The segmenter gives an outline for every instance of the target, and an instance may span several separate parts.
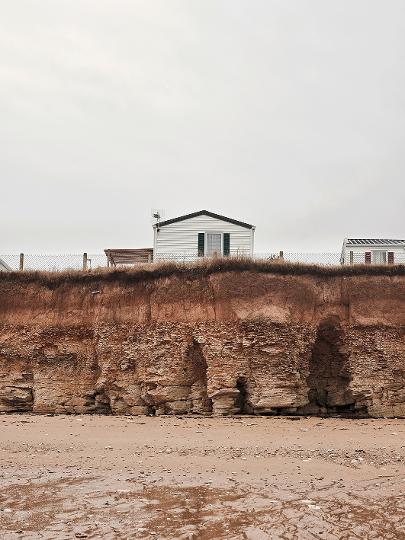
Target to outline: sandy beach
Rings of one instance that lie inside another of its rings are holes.
[[[0,415],[0,537],[5,540],[18,539],[122,538],[165,539],[240,539],[257,540],[280,538],[340,538],[405,538],[405,420],[277,417],[254,417],[246,416],[227,418]]]

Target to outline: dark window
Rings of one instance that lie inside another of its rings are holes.
[[[224,233],[223,238],[223,255],[225,256],[229,256],[230,252],[230,233]]]
[[[203,233],[198,233],[198,255],[199,257],[203,257],[204,256],[204,252],[205,234]]]

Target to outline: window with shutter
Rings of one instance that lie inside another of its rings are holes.
[[[365,264],[371,264],[371,252],[365,252]]]
[[[394,252],[388,252],[388,264],[394,264]]]
[[[224,233],[223,238],[223,255],[225,256],[229,256],[230,254],[230,233]]]
[[[198,255],[199,257],[203,257],[204,256],[205,240],[205,234],[203,233],[198,233]]]

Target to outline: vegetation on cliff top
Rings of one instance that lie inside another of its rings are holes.
[[[405,265],[394,265],[376,266],[372,265],[332,266],[310,265],[275,261],[271,260],[256,260],[245,258],[219,258],[217,259],[207,259],[189,264],[166,262],[119,269],[99,269],[85,272],[81,271],[45,272],[34,271],[14,272],[0,272],[0,282],[27,283],[36,283],[53,288],[68,283],[116,282],[131,283],[154,280],[169,277],[183,277],[189,279],[203,277],[218,273],[229,272],[251,272],[284,275],[309,275],[326,277],[345,276],[405,276]]]

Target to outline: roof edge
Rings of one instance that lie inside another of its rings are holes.
[[[249,229],[255,229],[255,226],[241,221],[218,214],[205,210],[201,210],[196,212],[184,215],[178,217],[163,221],[158,224],[154,224],[153,227],[156,228],[157,226],[162,227],[174,223],[182,221],[203,215],[206,215],[213,218],[240,226]]]
[[[390,246],[394,247],[396,246],[401,247],[405,246],[405,239],[401,239],[371,238],[344,238],[344,246],[369,246],[367,247],[376,246]]]

